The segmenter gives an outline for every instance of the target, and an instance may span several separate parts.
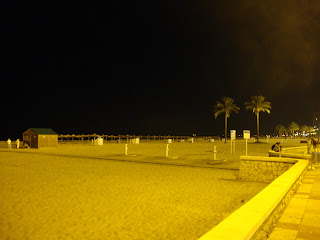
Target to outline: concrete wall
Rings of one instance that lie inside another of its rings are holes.
[[[270,150],[267,152],[269,153],[269,157],[277,157],[290,158],[305,159],[309,159],[307,160],[311,159],[311,154],[301,154],[291,153],[283,151],[281,152],[277,152]]]
[[[259,240],[265,240],[272,231],[279,219],[291,198],[300,185],[308,166],[309,161],[300,159],[294,159],[272,158],[256,156],[252,156],[248,157],[242,157],[242,168],[243,176],[246,180],[249,176],[249,172],[258,172],[255,175],[257,180],[262,173],[261,179],[264,179],[262,175],[264,175],[266,180],[272,180],[268,177],[272,170],[272,176],[276,179],[272,182],[263,190],[240,208],[200,238],[198,240],[244,240],[248,239]],[[289,170],[285,171],[286,167]],[[279,175],[282,171],[283,173]]]

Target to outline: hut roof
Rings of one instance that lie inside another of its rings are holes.
[[[57,133],[50,128],[31,128],[27,130],[31,130],[39,134],[48,135],[58,135]]]

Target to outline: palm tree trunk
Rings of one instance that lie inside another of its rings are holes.
[[[257,114],[257,142],[259,142],[259,111]]]
[[[225,114],[225,144],[227,141],[227,114]]]

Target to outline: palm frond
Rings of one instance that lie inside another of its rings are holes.
[[[228,118],[229,118],[232,111],[238,113],[238,112],[240,108],[235,104],[234,103],[234,99],[227,97],[223,97],[221,103],[219,100],[216,104],[214,108],[214,114],[215,118],[222,113],[225,113],[227,117]]]
[[[222,110],[219,110],[215,111],[214,115],[216,119],[221,113],[225,112]]]
[[[271,102],[265,101],[265,97],[263,96],[254,96],[252,97],[251,98],[251,102],[245,102],[245,106],[246,110],[251,110],[252,108],[253,113],[258,114],[260,111],[270,113],[271,106]]]

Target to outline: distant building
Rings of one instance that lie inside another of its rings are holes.
[[[57,147],[58,143],[58,134],[51,129],[49,128],[29,128],[28,130],[23,133],[23,143],[26,143],[31,148],[54,147]]]

